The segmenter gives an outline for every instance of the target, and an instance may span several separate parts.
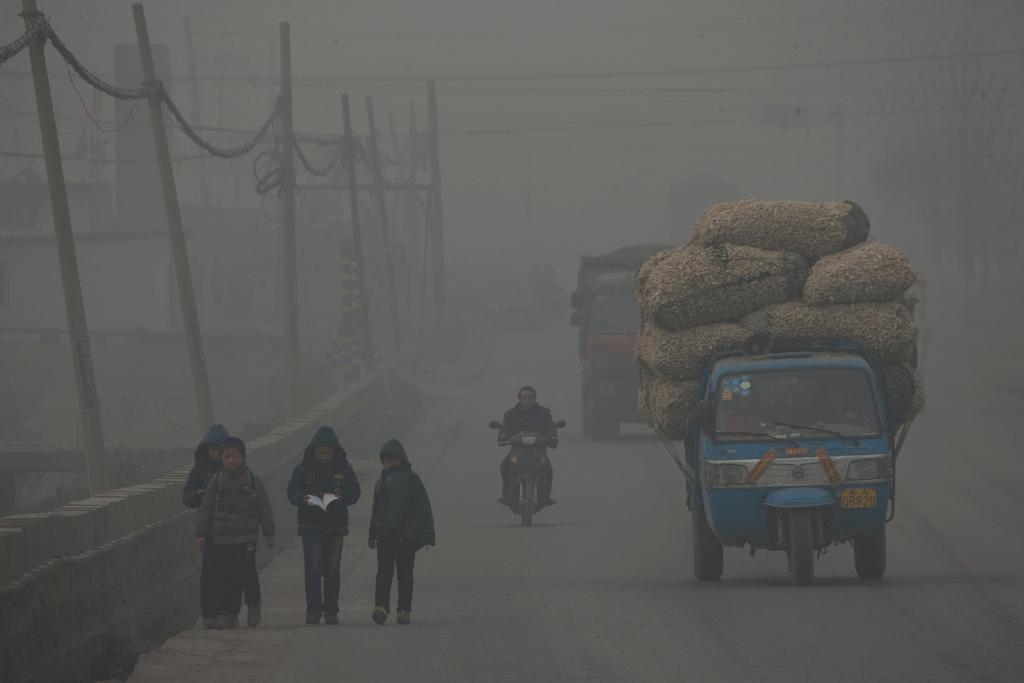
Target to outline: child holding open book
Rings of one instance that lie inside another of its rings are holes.
[[[319,624],[322,616],[326,624],[338,624],[340,584],[340,563],[344,537],[348,534],[348,506],[358,502],[361,492],[357,478],[333,429],[327,426],[321,426],[305,450],[302,462],[294,469],[287,488],[288,500],[298,508],[298,533],[303,543],[307,625]]]

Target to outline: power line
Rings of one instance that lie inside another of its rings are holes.
[[[294,38],[342,41],[469,39],[536,38],[574,36],[593,36],[680,33],[719,30],[827,24],[871,23],[943,15],[958,15],[976,11],[992,4],[991,2],[976,2],[937,9],[869,14],[824,15],[810,16],[802,13],[791,17],[781,17],[776,13],[743,21],[676,22],[625,26],[597,25],[567,28],[502,30],[434,31],[334,31],[312,30],[293,32]],[[194,34],[219,37],[259,37],[272,38],[277,35],[268,31],[238,29],[238,24],[219,24],[204,22],[204,26],[193,29]],[[107,33],[127,33],[131,26],[91,25],[76,23],[76,29]],[[180,35],[181,29],[176,25],[154,23],[153,34]]]
[[[421,75],[333,76],[293,77],[293,84],[308,87],[336,87],[346,84],[421,84],[429,79],[441,83],[474,83],[531,82],[585,80],[607,80],[677,76],[727,75],[795,71],[806,71],[861,67],[1007,57],[1024,55],[1024,47],[1002,49],[893,57],[863,58],[856,59],[708,67],[682,67],[613,71],[590,71],[551,73],[516,73]],[[273,76],[260,75],[238,76],[204,76],[196,77],[201,82],[223,82],[266,85],[274,82]],[[30,72],[8,70],[8,74],[29,77]]]

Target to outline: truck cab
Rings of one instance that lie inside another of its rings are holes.
[[[805,585],[813,581],[814,555],[834,544],[853,543],[857,574],[862,578],[880,578],[885,571],[885,524],[890,520],[894,497],[895,455],[893,426],[901,422],[908,408],[888,396],[881,376],[869,356],[852,343],[802,341],[795,343],[772,343],[772,350],[747,348],[720,353],[706,366],[694,423],[685,445],[694,538],[694,571],[699,580],[717,580],[723,571],[722,546],[786,551],[794,584]]]
[[[583,435],[596,441],[617,437],[623,422],[644,422],[637,408],[637,393],[641,383],[640,372],[634,359],[641,319],[639,306],[635,300],[634,279],[636,272],[647,258],[669,247],[662,245],[635,245],[621,248],[599,256],[583,256],[579,267],[577,288],[571,299],[572,313],[570,322],[579,329],[579,351],[582,375]]]

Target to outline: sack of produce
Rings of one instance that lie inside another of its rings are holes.
[[[876,242],[869,242],[823,257],[812,266],[804,286],[803,297],[805,303],[816,305],[847,303],[871,303],[900,299],[916,279],[908,259],[902,251],[895,247]]]
[[[685,437],[691,421],[699,383],[695,381],[675,381],[662,377],[649,369],[643,371],[643,381],[638,399],[640,412],[654,430],[664,437],[673,440],[680,440]]]
[[[894,399],[900,399],[908,408],[908,413],[903,421],[904,423],[912,421],[922,410],[925,402],[923,386],[919,378],[912,368],[900,363],[886,363],[878,366],[879,375],[882,381],[887,406],[891,404]]]
[[[917,329],[910,311],[901,302],[840,304],[825,306],[810,306],[801,302],[789,302],[773,305],[744,317],[739,323],[755,332],[766,332],[777,338],[811,338],[844,339],[859,343],[878,362],[909,362],[908,357],[916,352]]]
[[[746,314],[770,304],[800,298],[807,271],[805,259],[793,254],[765,251],[751,247],[724,244],[701,247],[683,247],[660,253],[646,263],[637,276],[637,296],[644,318],[668,330],[679,330],[710,323],[734,321]]]
[[[870,225],[867,215],[858,205],[850,201],[823,203],[771,200],[744,200],[713,205],[703,212],[695,224],[691,245],[723,244],[727,243],[750,246],[772,251],[794,252],[812,260],[843,250],[865,241],[868,237]]]
[[[736,323],[715,323],[674,331],[665,330],[653,324],[645,326],[640,335],[637,349],[638,357],[642,363],[664,377],[680,380],[696,379],[703,367],[716,352],[726,348],[740,346],[751,334],[750,330]]]

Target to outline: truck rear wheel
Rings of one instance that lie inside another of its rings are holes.
[[[788,545],[787,552],[789,560],[789,569],[794,585],[801,586],[812,585],[814,578],[814,528],[812,510],[793,510],[788,513]]]
[[[886,536],[884,526],[880,531],[872,533],[862,534],[855,536],[853,541],[855,566],[858,578],[877,580],[883,577],[886,567]]]
[[[708,523],[705,511],[702,505],[699,505],[691,511],[691,518],[693,561],[693,572],[698,581],[717,581],[721,578],[724,568],[723,546],[721,542],[711,529]]]

